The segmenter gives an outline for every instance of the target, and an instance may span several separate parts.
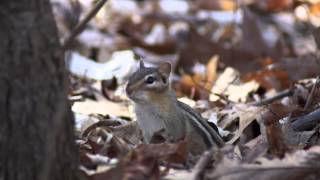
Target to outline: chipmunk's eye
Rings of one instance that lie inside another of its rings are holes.
[[[151,84],[155,81],[154,77],[150,76],[148,77],[147,77],[146,81],[145,79],[146,84]]]

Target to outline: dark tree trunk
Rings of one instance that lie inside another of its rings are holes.
[[[63,54],[61,50],[57,35],[57,31],[53,17],[49,0],[9,0],[0,2],[0,117],[0,180],[64,180],[75,179],[75,174],[77,167],[77,150],[74,142],[73,127],[73,119],[67,99],[67,88],[66,73],[64,67]]]

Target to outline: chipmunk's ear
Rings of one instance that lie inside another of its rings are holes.
[[[146,68],[145,67],[144,63],[141,59],[140,61],[140,69]]]
[[[163,62],[165,63],[161,63],[158,68],[159,73],[163,76],[167,78],[169,77],[171,70],[171,64],[167,62]]]

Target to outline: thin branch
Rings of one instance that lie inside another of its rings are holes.
[[[320,119],[320,108],[319,108],[308,114],[304,116],[298,117],[292,124],[293,129],[297,131],[307,131],[313,129],[318,123],[319,125]]]
[[[248,103],[249,105],[258,106],[262,106],[270,104],[275,101],[279,100],[285,97],[292,96],[294,94],[295,88],[294,86],[293,88],[285,90],[272,97],[264,99],[260,101],[256,102]],[[308,84],[304,87],[308,89],[313,87],[314,86],[318,86],[320,83],[319,79],[318,81],[317,79],[316,82],[313,84]],[[318,79],[318,77],[316,78]]]
[[[262,106],[267,105],[275,101],[283,98],[289,96],[293,95],[293,89],[289,89],[285,90],[272,97],[268,98],[262,100],[257,102],[249,103],[249,105],[258,106]]]
[[[311,90],[307,99],[307,101],[304,107],[304,110],[307,110],[309,107],[311,103],[312,98],[313,98],[316,87],[319,81],[319,76],[317,76],[316,80]]]
[[[62,46],[62,48],[64,51],[70,48],[71,43],[73,42],[77,35],[78,35],[85,29],[86,25],[97,13],[107,1],[108,0],[99,0],[91,10],[86,16],[75,28],[71,33],[71,34],[64,42]]]
[[[212,159],[211,157],[213,153],[213,151],[211,150],[207,151],[205,151],[202,155],[201,157],[198,161],[194,168],[193,177],[194,180],[196,180],[205,179],[203,178],[204,174],[204,170],[205,171],[207,166],[208,166]]]

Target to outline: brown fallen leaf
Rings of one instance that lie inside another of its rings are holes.
[[[178,89],[178,94],[182,95],[186,95],[192,99],[207,99],[209,95],[211,92],[210,91],[216,79],[217,75],[218,64],[219,60],[218,61],[218,56],[214,55],[216,56],[211,57],[206,66],[206,72],[205,74],[197,73],[192,74],[194,75],[183,74],[181,78]]]
[[[198,0],[192,0],[193,5],[197,8],[207,10],[218,10],[231,11],[236,9],[237,5],[235,1],[231,0],[222,0],[216,1]]]
[[[276,103],[272,103],[268,108],[261,116],[261,120],[262,120],[266,128],[265,127],[265,132],[271,154],[276,156],[282,158],[289,148],[287,146],[281,127],[279,123],[279,120],[288,115],[289,112],[288,112],[286,107],[281,104]]]
[[[160,159],[170,163],[177,163],[182,164],[186,162],[188,154],[187,143],[186,141],[181,141],[178,143],[169,143],[149,144],[143,144],[139,145],[136,149],[137,152],[143,154],[147,156],[155,157],[158,159]]]
[[[180,94],[185,95],[191,98],[192,99],[200,99],[204,98],[203,95],[203,94],[207,94],[205,95],[208,96],[208,92],[201,88],[203,86],[201,82],[205,81],[204,80],[204,75],[196,73],[194,75],[190,75],[186,74],[182,75],[179,85],[178,89],[180,92]]]
[[[260,107],[256,107],[243,104],[236,104],[238,105],[234,105],[233,110],[232,116],[231,116],[227,119],[223,120],[226,121],[223,123],[231,124],[232,121],[239,121],[239,128],[237,129],[233,138],[226,143],[231,144],[232,144],[236,142],[242,134],[245,129],[255,120],[259,117],[260,114],[263,110],[264,109]]]
[[[271,12],[276,12],[285,10],[293,6],[293,1],[291,0],[255,0],[255,5],[261,9],[261,10]]]
[[[267,90],[274,89],[278,91],[283,90],[289,88],[290,82],[289,77],[287,72],[282,70],[278,70],[262,69],[262,70],[255,72],[251,72],[246,74],[243,78],[244,81],[250,81],[254,80],[260,84],[261,86]]]
[[[148,156],[132,151],[129,155],[119,162],[116,167],[112,168],[111,169],[104,172],[98,173],[91,176],[92,180],[107,180],[105,179],[112,180],[156,180],[160,179],[160,173],[158,160],[154,157]]]
[[[160,179],[159,159],[171,163],[185,163],[187,155],[186,146],[186,142],[181,142],[177,144],[166,143],[156,144],[142,144],[132,151],[128,155],[121,159],[117,166],[111,169],[104,172],[92,175],[92,180],[103,180],[107,179],[118,180],[155,180]]]

